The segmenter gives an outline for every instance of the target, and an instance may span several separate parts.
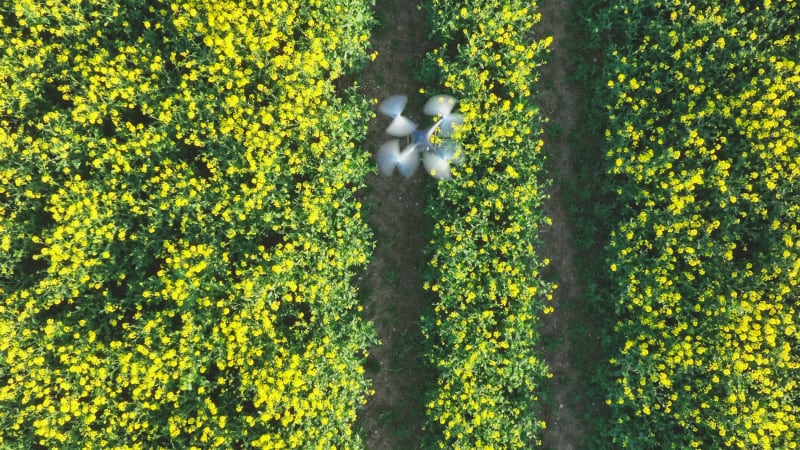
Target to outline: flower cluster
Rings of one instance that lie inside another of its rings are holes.
[[[372,169],[367,153],[355,145],[366,133],[369,103],[337,90],[332,82],[364,62],[368,38],[369,2],[352,0],[309,1],[203,0],[131,2],[0,0],[0,242],[0,446],[18,448],[212,448],[317,446],[325,449],[360,445],[352,428],[357,409],[369,392],[360,365],[374,332],[361,318],[351,278],[368,258],[373,243],[354,194]]]
[[[547,368],[534,349],[537,338],[534,330],[537,315],[545,310],[553,286],[542,280],[540,270],[544,263],[536,255],[537,229],[547,220],[543,213],[543,162],[541,132],[543,121],[530,97],[549,39],[536,40],[531,33],[539,18],[531,2],[486,0],[475,2],[433,1],[432,6],[433,28],[442,34],[444,45],[430,55],[430,63],[440,75],[444,87],[460,99],[460,111],[465,117],[464,124],[456,129],[455,137],[464,153],[464,165],[453,167],[453,182],[440,184],[427,209],[434,224],[427,288],[437,296],[432,314],[424,320],[424,330],[432,348],[429,357],[438,370],[438,388],[430,394],[428,406],[428,436],[442,448],[516,448],[534,445],[544,424],[534,416],[541,382],[547,375]]]
[[[613,412],[611,432],[615,448],[795,448],[800,441],[798,403],[800,396],[800,342],[797,295],[800,276],[800,26],[797,2],[711,2],[695,0],[637,1],[617,2],[603,8],[598,21],[607,37],[603,103],[607,108],[606,157],[611,191],[616,192],[621,218],[610,238],[608,266],[617,285],[607,299],[616,310],[618,347],[612,362],[617,378],[607,398]]]

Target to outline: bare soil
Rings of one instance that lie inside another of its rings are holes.
[[[548,120],[545,136],[545,151],[548,157],[548,171],[554,181],[548,192],[550,197],[545,206],[546,213],[552,220],[552,226],[543,230],[541,253],[551,261],[550,275],[558,285],[553,300],[554,312],[541,318],[542,351],[553,375],[545,389],[549,394],[542,405],[547,428],[543,436],[543,446],[548,449],[565,450],[588,448],[592,422],[601,408],[586,390],[594,363],[601,357],[599,328],[593,323],[578,263],[593,258],[593,254],[583,254],[576,248],[574,221],[569,206],[577,204],[574,194],[580,188],[575,165],[576,146],[592,145],[591,138],[584,133],[583,87],[572,79],[577,59],[573,53],[576,37],[573,29],[572,0],[539,0],[541,22],[537,28],[541,36],[553,36],[550,60],[541,70],[539,103],[543,114]]]
[[[425,417],[425,396],[430,382],[435,382],[435,373],[427,369],[422,353],[424,346],[419,319],[431,302],[422,287],[421,273],[427,261],[424,255],[428,232],[424,215],[425,203],[423,191],[426,184],[431,182],[422,170],[409,180],[397,176],[389,178],[376,175],[368,176],[366,192],[363,199],[377,243],[371,262],[358,282],[364,301],[365,317],[374,322],[380,344],[372,348],[366,366],[366,375],[371,380],[374,393],[360,412],[359,421],[364,437],[366,448],[371,450],[419,448]],[[428,22],[416,1],[406,0],[379,1],[374,12],[379,22],[370,42],[379,55],[361,75],[359,94],[380,101],[392,94],[406,94],[410,98],[404,114],[420,123],[423,95],[419,94],[420,85],[413,78],[413,74],[418,73],[426,53],[432,49],[432,43],[428,41]],[[371,124],[366,143],[368,151],[374,154],[380,144],[392,138],[383,133],[390,120],[378,115]]]

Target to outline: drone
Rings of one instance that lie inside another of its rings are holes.
[[[419,129],[414,121],[402,115],[408,99],[407,95],[394,95],[387,98],[380,103],[378,111],[392,119],[385,132],[394,138],[405,138],[405,147],[401,149],[401,139],[393,139],[381,145],[376,155],[379,168],[383,175],[392,176],[396,170],[407,179],[414,175],[420,164],[420,158],[427,173],[437,180],[452,180],[451,165],[463,163],[463,156],[453,140],[449,139],[454,133],[455,127],[463,123],[464,118],[462,114],[452,112],[458,100],[448,95],[438,95],[429,99],[424,106],[423,111],[426,115],[439,119],[427,129]]]

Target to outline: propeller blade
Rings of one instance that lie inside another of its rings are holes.
[[[423,110],[426,115],[435,116],[447,116],[456,105],[457,101],[454,97],[447,95],[437,95],[428,100],[424,106]]]
[[[381,102],[378,109],[382,113],[390,117],[395,117],[399,116],[402,112],[407,102],[407,95],[394,95],[387,98]]]
[[[439,180],[448,180],[452,179],[449,162],[436,152],[427,152],[422,155],[423,164],[427,172],[433,177]]]
[[[376,157],[380,171],[386,176],[391,176],[398,162],[400,151],[399,140],[392,140],[381,145],[376,155]]]
[[[414,175],[419,166],[420,162],[419,152],[416,144],[409,144],[399,155],[397,165],[398,170],[405,178],[409,178]]]
[[[463,123],[464,119],[464,115],[459,113],[455,113],[445,116],[442,120],[440,126],[442,136],[451,136],[455,131],[455,127],[459,126]]]
[[[452,164],[459,165],[463,164],[464,160],[464,152],[457,146],[455,142],[451,141],[446,141],[442,143],[438,150],[439,155],[446,161]]]
[[[392,136],[397,137],[404,137],[409,135],[416,130],[417,126],[415,122],[401,115],[397,115],[387,128],[386,133]]]

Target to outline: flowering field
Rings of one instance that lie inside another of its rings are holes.
[[[370,22],[368,2],[355,0],[289,1],[4,1],[0,2],[0,310],[0,446],[7,448],[64,447],[111,448],[188,448],[283,447],[314,443],[319,448],[356,447],[360,440],[352,430],[357,408],[369,393],[360,365],[374,332],[362,318],[350,279],[367,261],[373,244],[354,195],[373,165],[358,144],[365,134],[369,102],[334,88],[334,82],[364,62]]]
[[[620,217],[610,240],[608,264],[616,286],[609,295],[618,317],[615,333],[619,341],[612,363],[615,377],[608,394],[612,412],[612,448],[795,448],[800,440],[800,335],[797,330],[800,271],[800,21],[797,1],[721,2],[675,1],[618,1],[602,8],[598,21],[606,55],[601,101],[607,108],[606,156],[610,190],[617,194]]]
[[[370,259],[374,243],[356,196],[375,166],[364,146],[372,99],[360,97],[347,80],[367,63],[374,2],[367,0],[215,0],[83,1],[0,0],[0,331],[0,448],[125,448],[362,448],[355,416],[371,392],[363,371],[367,348],[377,342],[372,325],[364,319],[352,279]],[[612,448],[795,448],[800,440],[800,345],[798,300],[800,265],[800,23],[797,1],[582,0],[588,33],[602,44],[605,59],[594,102],[604,127],[605,191],[614,197],[606,255],[610,287],[596,299],[617,324],[607,337],[614,351],[604,393],[612,415],[601,437]],[[424,352],[437,374],[436,388],[427,394],[426,445],[443,448],[522,448],[542,444],[541,395],[548,369],[538,352],[537,316],[549,313],[554,285],[544,280],[538,230],[547,223],[541,116],[533,93],[551,40],[538,34],[538,3],[524,0],[432,1],[424,2],[437,44],[420,73],[438,77],[437,91],[455,96],[465,121],[454,134],[465,156],[449,182],[432,184],[426,210],[432,224],[425,286],[435,301],[423,320]]]
[[[539,18],[532,2],[487,0],[475,2],[436,1],[432,2],[433,23],[444,44],[430,56],[446,90],[460,99],[459,110],[465,114],[465,122],[457,134],[466,158],[466,165],[456,168],[455,181],[441,184],[428,205],[428,214],[434,222],[427,288],[436,295],[433,314],[425,319],[424,330],[431,347],[429,357],[438,370],[438,389],[430,394],[428,406],[428,435],[439,448],[527,448],[535,443],[544,425],[536,416],[541,381],[547,376],[547,368],[534,350],[536,316],[546,309],[552,287],[539,276],[543,265],[535,251],[539,227],[547,221],[542,211],[544,178],[541,133],[543,121],[530,98],[549,41],[536,39],[533,29]]]

